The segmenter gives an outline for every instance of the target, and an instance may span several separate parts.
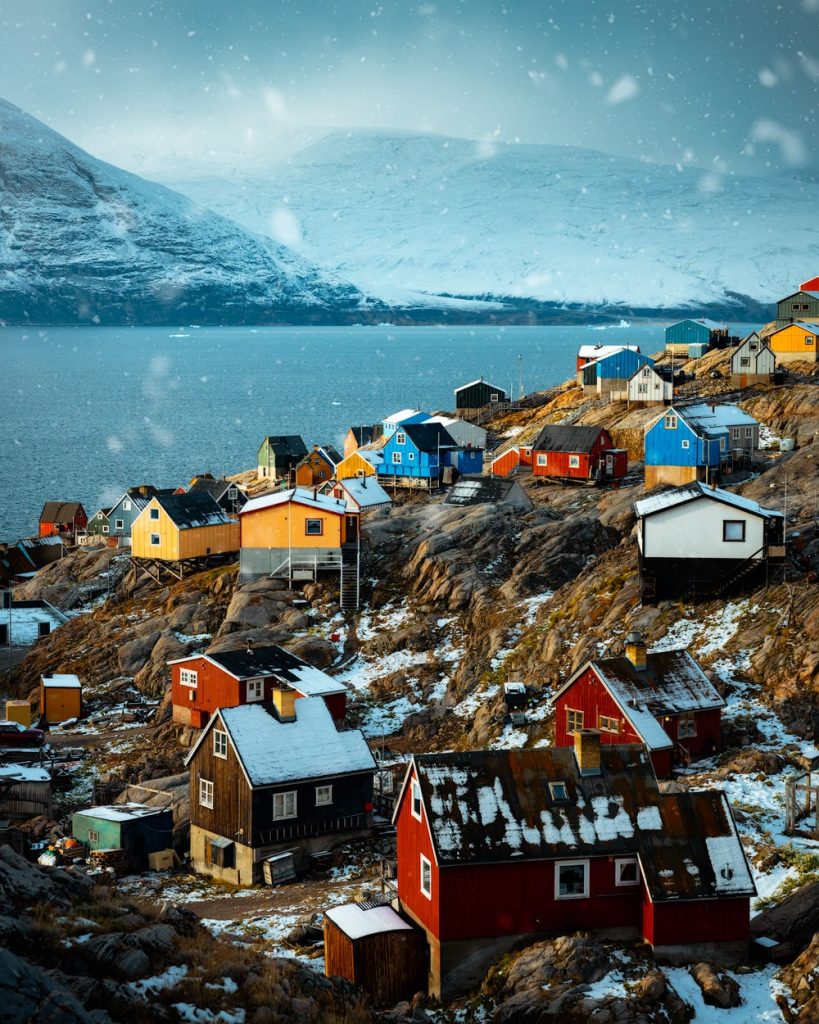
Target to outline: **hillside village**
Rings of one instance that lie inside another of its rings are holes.
[[[763,1020],[806,1023],[819,1017],[819,751],[816,747],[819,622],[817,492],[819,278],[779,302],[775,320],[743,339],[703,318],[671,325],[662,353],[644,354],[635,346],[579,344],[575,378],[546,392],[517,397],[481,378],[457,388],[451,411],[405,409],[348,429],[343,448],[285,433],[263,436],[252,468],[220,480],[199,471],[186,489],[134,484],[109,509],[85,509],[70,497],[45,504],[35,537],[3,546],[0,654],[8,653],[6,721],[0,724],[0,884],[14,913],[4,920],[5,999],[16,999],[22,1020],[59,1005],[57,1020],[388,1021],[662,1021]]]

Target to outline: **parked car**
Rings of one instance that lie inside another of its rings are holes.
[[[44,741],[44,731],[34,728],[28,728],[20,723],[12,721],[0,721],[0,746],[41,746]]]

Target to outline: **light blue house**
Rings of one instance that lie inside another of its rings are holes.
[[[686,319],[670,325],[665,330],[665,349],[673,354],[683,356],[689,356],[689,346],[705,346],[706,350],[716,339],[727,335],[727,329],[725,325],[705,318]],[[699,351],[692,357],[697,357],[703,353]]]
[[[678,486],[696,480],[715,482],[719,477],[722,460],[728,457],[731,432],[716,416],[698,415],[703,406],[684,407],[672,405],[656,420],[646,428],[644,445],[645,449],[645,485],[648,490],[663,483]]]
[[[445,467],[455,464],[449,461],[461,449],[441,424],[414,423],[401,425],[388,439],[383,448],[383,463],[377,469],[380,482],[391,482],[395,485],[427,487],[436,486],[441,482]]]
[[[403,409],[385,418],[382,422],[384,436],[388,437],[393,433],[401,426],[411,424],[416,424],[424,422],[430,418],[430,414],[416,409]]]
[[[646,365],[653,366],[653,359],[631,348],[622,348],[584,365],[582,369],[584,394],[605,397],[614,392],[627,392],[628,382],[637,370]]]

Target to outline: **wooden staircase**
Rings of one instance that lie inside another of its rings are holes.
[[[360,549],[358,544],[347,544],[342,547],[342,555],[340,579],[340,605],[342,610],[351,610],[359,608],[360,598]]]

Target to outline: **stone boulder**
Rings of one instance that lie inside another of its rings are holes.
[[[0,948],[0,1016],[5,1021],[32,1022],[39,1024],[87,1024],[95,1020],[110,1020],[107,1014],[103,1017],[93,1017],[70,991],[58,982],[45,970],[24,960],[5,948]]]
[[[732,978],[726,974],[717,974],[710,964],[702,962],[692,967],[689,972],[701,989],[704,1002],[709,1005],[724,1009],[734,1008],[742,1004],[739,984]]]
[[[782,969],[782,979],[791,991],[792,997],[797,1007],[796,1014],[792,1010],[786,1018],[790,1024],[814,1024],[819,1018],[819,991],[816,980],[819,969],[819,932],[813,936],[807,948],[789,965]]]
[[[124,675],[135,676],[145,665],[148,660],[153,649],[160,637],[160,631],[156,629],[135,638],[121,645],[117,650],[117,657],[120,668]]]

